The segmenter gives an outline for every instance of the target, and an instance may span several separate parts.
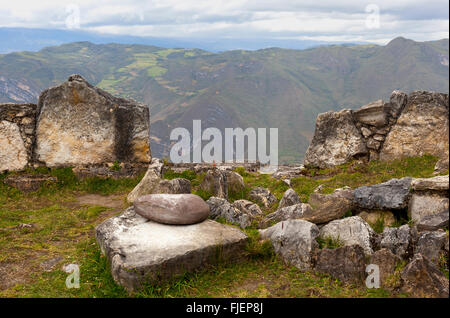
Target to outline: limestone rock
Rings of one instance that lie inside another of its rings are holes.
[[[441,194],[437,193],[414,193],[410,199],[408,209],[408,213],[412,220],[416,222],[420,222],[424,217],[430,216],[444,211],[449,209],[449,198]]]
[[[199,223],[203,221],[209,217],[210,211],[208,204],[205,203],[201,197],[193,194],[148,194],[150,195],[139,196],[134,202],[134,206],[136,213],[152,221],[165,224],[183,225]]]
[[[277,199],[268,189],[261,187],[256,187],[249,192],[249,197],[252,201],[261,203],[264,207],[268,208],[274,204],[276,201],[277,203]]]
[[[223,198],[213,197],[211,197],[205,202],[209,205],[210,209],[210,218],[214,220],[221,217],[227,218],[227,215],[237,215],[238,213],[234,207],[227,200]]]
[[[342,218],[346,212],[351,211],[353,204],[353,194],[352,190],[341,189],[337,189],[334,193],[326,195],[317,193],[311,193],[308,202],[313,209],[307,211],[303,214],[302,219],[309,221],[316,224],[321,224],[326,223],[330,221]]]
[[[449,154],[449,149],[448,94],[423,91],[414,91],[408,97],[407,103],[396,123],[391,129],[384,143],[380,153],[380,159],[385,161],[427,154],[435,155],[441,158],[448,158]]]
[[[251,220],[253,220],[260,217],[264,215],[263,213],[258,205],[250,201],[241,199],[243,200],[237,200],[232,203],[232,206],[239,210],[243,214],[249,215]]]
[[[408,98],[407,94],[403,92],[398,90],[394,90],[391,95],[390,98],[390,115],[394,118],[398,118],[407,103]]]
[[[255,204],[247,200],[238,200],[230,204],[226,199],[215,197],[210,197],[206,202],[210,207],[211,212],[210,217],[211,219],[215,220],[219,218],[224,218],[228,222],[239,225],[241,228],[245,228],[251,225],[254,220],[262,217],[263,215],[261,209]]]
[[[433,231],[441,229],[443,229],[449,226],[449,210],[446,210],[441,212],[421,218],[419,222],[417,224],[417,230],[420,231]]]
[[[371,211],[363,211],[358,214],[358,216],[359,216],[373,227],[381,218],[384,222],[384,226],[388,226],[389,227],[394,225],[396,221],[396,219],[394,215],[391,211],[385,211],[373,210],[375,211],[369,210]]]
[[[57,181],[57,178],[46,175],[30,175],[18,176],[12,175],[4,178],[4,183],[10,186],[14,187],[23,192],[33,192],[39,190],[43,184],[48,183],[53,183]]]
[[[244,190],[245,186],[243,178],[241,175],[233,171],[226,171],[227,189],[228,192],[236,193],[240,193]]]
[[[442,173],[450,171],[449,170],[449,159],[447,158],[441,158],[436,162],[433,174],[438,174]]]
[[[160,180],[159,184],[157,193],[178,194],[182,194],[191,193],[191,184],[189,180],[182,178],[174,178],[176,179],[166,180],[167,179]]]
[[[359,285],[363,283],[365,276],[365,256],[363,248],[358,245],[353,245],[336,248],[337,249],[322,249],[317,252],[314,270],[320,273],[325,273],[330,275],[334,278],[338,279],[346,283],[351,283]]]
[[[226,174],[218,169],[212,169],[208,170],[200,186],[201,189],[211,194],[216,197],[228,199],[228,195],[227,178]]]
[[[385,228],[382,234],[380,244],[381,248],[386,248],[396,255],[403,259],[407,259],[413,252],[413,236],[409,226],[405,224],[397,228]]]
[[[367,255],[371,255],[376,247],[377,245],[377,235],[369,225],[361,218],[357,216],[354,216],[332,221],[321,228],[320,233],[320,238],[324,239],[331,238],[335,240],[338,240],[346,246],[354,245],[358,245],[362,247]]]
[[[279,208],[283,208],[289,206],[290,206],[301,203],[300,199],[297,193],[292,189],[289,189],[285,191],[278,207]]]
[[[28,160],[27,151],[25,147],[24,142],[21,136],[20,130],[17,124],[7,121],[0,121],[0,173],[6,171],[22,170],[28,165]]]
[[[273,222],[277,222],[284,221],[292,219],[298,219],[302,218],[306,214],[312,214],[312,210],[311,205],[302,203],[297,204],[278,209],[278,210],[268,215],[263,221],[261,226],[264,227],[268,225]]]
[[[414,249],[415,254],[419,253],[423,256],[427,258],[434,264],[439,267],[439,260],[444,249],[445,245],[445,241],[448,240],[445,232],[442,229],[441,231],[425,232],[420,234],[419,238]]]
[[[354,118],[359,122],[368,125],[379,127],[386,126],[388,118],[386,109],[385,104],[382,100],[378,100],[363,106],[359,109],[354,111],[353,114]]]
[[[402,290],[415,297],[430,297],[449,298],[449,281],[441,271],[431,262],[420,254],[416,254],[412,260],[404,269],[401,274],[403,285]]]
[[[327,112],[318,115],[316,122],[315,133],[312,141],[307,150],[304,162],[305,166],[311,166],[323,168],[339,165],[349,161],[356,157],[366,156],[368,153],[363,136],[355,125],[351,110],[343,110],[339,112]]]
[[[134,212],[133,207],[126,209],[121,215],[106,220],[96,228],[96,236],[102,252],[107,258],[110,263],[112,276],[116,282],[131,291],[137,290],[143,285],[149,283],[153,284],[170,279],[178,275],[204,268],[206,265],[221,261],[237,261],[243,251],[248,237],[238,229],[209,220],[192,225],[166,225],[150,221]]]
[[[392,282],[392,275],[394,275],[396,269],[399,264],[401,264],[401,258],[394,254],[387,248],[382,248],[373,254],[370,259],[370,264],[374,264],[379,266],[380,282],[381,287],[392,289],[399,286],[393,286],[394,282]]]
[[[149,111],[147,106],[136,102],[115,97],[104,91],[89,84],[79,75],[71,75],[67,81],[58,86],[47,89],[40,95],[37,111],[38,115],[36,127],[36,158],[50,167],[93,165],[116,161],[120,162],[149,163],[151,158],[149,143]]]
[[[259,231],[261,239],[268,239],[272,242],[275,252],[286,262],[293,265],[302,270],[306,270],[311,268],[313,264],[313,255],[318,246],[316,239],[319,233],[319,230],[315,224],[302,220],[290,220],[280,222],[273,226]]]
[[[189,180],[182,178],[177,178],[170,180],[161,179],[161,171],[162,167],[159,162],[152,159],[152,163],[149,167],[146,173],[142,179],[136,187],[128,194],[127,199],[128,203],[133,203],[138,197],[149,194],[165,193],[170,194],[176,194],[191,193],[191,185]]]
[[[448,191],[449,189],[449,175],[444,175],[446,176],[438,176],[430,178],[417,178],[412,180],[411,184],[411,188],[415,191]]]
[[[410,194],[410,188],[411,178],[403,178],[401,179],[392,179],[387,182],[370,186],[363,186],[354,190],[354,196],[355,204],[360,208],[364,209],[381,210],[402,209],[407,207],[408,201]]]

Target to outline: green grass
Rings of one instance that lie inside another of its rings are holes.
[[[359,164],[355,162],[350,162],[333,168],[325,169],[308,169],[305,176],[296,177],[291,180],[292,187],[299,195],[302,201],[305,202],[309,199],[309,195],[320,185],[322,185],[321,193],[326,194],[332,193],[335,189],[347,186],[354,188],[366,185],[371,185],[385,182],[393,178],[411,177],[418,178],[433,177],[434,167],[439,158],[429,155],[425,155],[421,157],[414,157],[388,162],[376,161],[372,161],[367,164]]]
[[[298,271],[295,267],[285,264],[277,258],[269,241],[261,241],[255,226],[245,229],[249,238],[241,262],[234,264],[223,262],[205,268],[201,271],[175,277],[170,281],[146,286],[143,290],[131,295],[114,282],[109,270],[109,264],[101,254],[94,235],[95,226],[118,212],[99,205],[80,206],[74,203],[77,197],[87,193],[125,196],[139,181],[141,177],[119,179],[97,178],[78,179],[71,168],[58,169],[38,168],[24,172],[34,174],[47,174],[57,177],[57,182],[47,184],[37,192],[25,194],[2,183],[6,175],[0,175],[0,266],[11,266],[22,269],[23,281],[0,292],[0,297],[212,297],[400,297],[404,295],[380,289],[374,290],[344,284],[326,275]],[[323,192],[332,192],[334,188],[346,185],[353,187],[387,181],[394,177],[430,177],[437,158],[427,156],[388,163],[374,162],[362,167],[351,163],[332,169],[308,171],[306,176],[293,179],[294,187],[304,202],[318,185],[323,185]],[[288,187],[282,181],[274,179],[268,175],[246,172],[242,167],[234,170],[242,175],[247,187],[241,194],[231,194],[231,200],[247,197],[248,190],[256,186],[266,187],[274,193],[279,200]],[[169,170],[164,174],[164,178],[170,179],[182,177],[191,181],[194,192],[206,199],[212,194],[200,192],[199,186],[205,175],[188,170],[180,174]],[[80,266],[81,276],[81,289],[68,289],[64,286],[67,275],[60,266],[74,262]],[[342,245],[337,239],[317,239],[321,248],[336,248]],[[49,272],[43,271],[39,264],[59,256],[62,260]],[[392,286],[398,283],[400,267],[392,278]],[[378,232],[382,231],[383,221],[373,227]],[[20,224],[32,225],[27,227]]]

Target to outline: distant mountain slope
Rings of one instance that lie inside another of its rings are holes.
[[[303,50],[291,50],[274,48],[255,51],[229,51],[222,53],[212,53],[196,49],[166,49],[153,46],[108,44],[98,45],[87,42],[80,42],[46,48],[38,52],[22,52],[0,55],[0,102],[13,101],[18,102],[35,100],[41,90],[65,80],[70,74],[79,73],[92,83],[114,94],[133,98],[149,105],[151,112],[152,153],[156,156],[168,156],[170,130],[175,127],[192,127],[192,119],[201,119],[204,127],[279,127],[280,162],[298,162],[302,160],[313,133],[317,114],[324,111],[358,107],[378,98],[388,98],[393,89],[399,89],[408,92],[418,89],[448,92],[449,80],[449,40],[418,42],[397,37],[387,45],[329,46]]]

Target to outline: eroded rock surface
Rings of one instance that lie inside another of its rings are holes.
[[[339,165],[344,163],[356,157],[364,156],[369,153],[361,133],[355,125],[351,110],[343,110],[339,112],[327,112],[318,115],[316,122],[315,133],[313,139],[306,152],[304,162],[305,166],[313,166],[323,168]]]
[[[58,86],[47,89],[39,97],[36,131],[36,158],[50,167],[67,166],[92,165],[118,161],[120,162],[149,163],[151,158],[149,142],[149,111],[147,106],[133,101],[115,97],[104,91],[91,85],[79,75],[71,75],[67,81]]]
[[[268,239],[271,241],[275,251],[282,259],[288,263],[293,265],[302,270],[310,269],[313,265],[313,254],[319,246],[315,239],[319,234],[319,230],[315,224],[302,220],[289,220],[280,222],[271,227],[259,231],[262,239]]]
[[[102,252],[110,262],[112,276],[116,282],[131,291],[137,290],[143,285],[149,283],[159,283],[175,276],[203,268],[207,265],[223,261],[239,261],[248,238],[245,234],[235,227],[225,225],[209,220],[192,225],[166,225],[150,221],[134,212],[134,207],[126,209],[121,215],[106,220],[96,228],[96,236]]]

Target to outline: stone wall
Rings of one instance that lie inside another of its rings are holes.
[[[35,128],[36,108],[36,104],[19,104],[8,103],[4,104],[0,104],[0,172],[8,170],[21,170],[29,166],[32,161],[33,155],[33,147],[35,139]]]
[[[42,165],[50,167],[73,167],[82,174],[110,175],[111,166],[120,164],[124,171],[134,174],[145,170],[151,160],[149,136],[150,117],[148,107],[135,101],[115,97],[104,91],[91,85],[79,75],[71,75],[66,82],[41,92],[37,106],[33,104],[0,104],[0,172],[20,170],[32,165]]]
[[[421,156],[425,154],[431,154],[441,158],[440,162],[447,162],[447,170],[449,150],[448,94],[424,91],[415,91],[408,95],[400,91],[394,91],[388,103],[381,100],[370,103],[357,110],[343,110],[339,112],[330,112],[319,114],[316,123],[315,134],[305,156],[305,165],[323,168],[335,166],[355,159],[372,160],[390,160],[413,156]]]

